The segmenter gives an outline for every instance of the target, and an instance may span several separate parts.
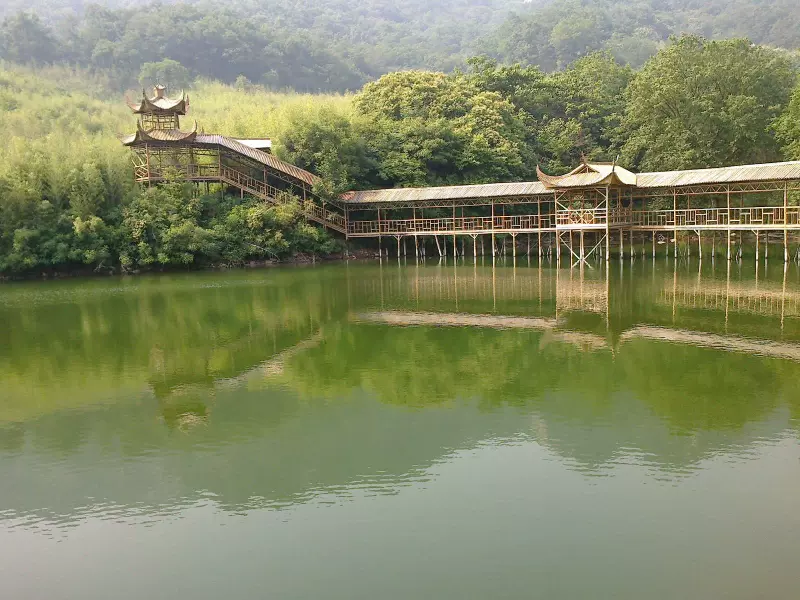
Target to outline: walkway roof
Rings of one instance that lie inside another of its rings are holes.
[[[347,192],[340,197],[343,203],[357,205],[387,203],[438,201],[451,201],[529,196],[551,196],[555,189],[569,189],[592,188],[608,185],[616,185],[635,190],[669,189],[703,185],[800,181],[800,161],[784,162],[689,170],[642,173],[637,174],[609,163],[587,163],[563,176],[548,176],[540,172],[543,181],[411,188],[398,188]]]
[[[800,161],[734,166],[728,167],[688,170],[645,173],[638,174],[636,186],[640,188],[666,188],[699,185],[734,183],[763,182],[800,180]]]
[[[494,198],[524,196],[546,195],[550,193],[541,182],[518,182],[516,183],[495,183],[489,184],[410,188],[396,188],[376,190],[347,192],[341,196],[342,201],[347,203],[360,204],[383,202],[391,203],[400,202],[435,201],[478,199],[484,198],[488,200]]]
[[[165,144],[174,143],[181,145],[189,144],[194,147],[220,147],[250,159],[297,180],[312,186],[320,179],[316,176],[305,170],[279,159],[272,154],[246,144],[242,141],[217,134],[196,134],[196,124],[193,132],[182,132],[178,130],[153,130],[145,131],[139,126],[136,133],[122,138],[122,144],[132,146],[149,142],[156,143],[160,142]]]

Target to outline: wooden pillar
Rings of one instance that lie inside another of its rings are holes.
[[[702,261],[702,251],[701,234],[701,230],[697,230],[698,238],[698,256],[701,261]]]
[[[416,261],[418,262],[420,257],[420,252],[418,242],[418,236],[415,232],[414,238],[415,252]]]
[[[785,183],[783,203],[784,209],[784,260],[785,264],[789,262],[788,237],[788,183]]]
[[[620,259],[621,261],[624,257],[624,232],[621,228],[619,231],[620,235]]]
[[[542,254],[542,231],[541,208],[541,197],[537,197],[537,217],[538,251],[538,256],[541,260]]]
[[[760,257],[759,254],[760,239],[759,230],[756,229],[754,232],[755,234],[755,255],[756,263],[758,263]]]
[[[557,267],[561,268],[560,267],[560,258],[561,252],[560,248],[561,244],[561,233],[560,231],[556,231],[556,249]]]
[[[607,263],[610,259],[610,223],[611,219],[610,198],[610,187],[606,186],[605,191],[606,219],[606,226],[605,231],[606,235],[605,246],[605,259]]]
[[[379,256],[382,260],[382,247],[381,224],[381,213],[380,209],[377,209],[378,234],[378,244]]]
[[[728,226],[726,231],[727,235],[727,245],[726,256],[728,261],[730,261],[732,257],[731,254],[731,231],[730,226],[731,216],[730,209],[731,211],[730,194],[730,188],[728,187],[726,191],[727,220],[727,224]]]
[[[456,232],[456,212],[455,203],[453,203],[453,253],[454,261],[457,257],[457,252],[456,235],[455,230]]]
[[[494,229],[495,227],[495,208],[494,201],[492,201],[491,206],[491,226],[492,230],[491,237],[491,253],[493,260],[496,254]]]
[[[652,233],[652,258],[655,259],[656,257],[656,233],[654,230]]]
[[[674,258],[677,259],[678,253],[677,247],[678,239],[678,230],[677,207],[677,191],[673,188],[673,216],[674,238],[673,242],[674,248]]]
[[[571,266],[573,263],[574,248],[573,239],[573,231],[571,228],[569,231],[569,261]]]

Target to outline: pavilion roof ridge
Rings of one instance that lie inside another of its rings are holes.
[[[537,177],[547,188],[571,188],[590,187],[608,185],[619,185],[633,187],[637,186],[637,175],[633,172],[618,165],[616,161],[606,163],[589,161],[583,156],[581,164],[564,175],[550,175],[542,171],[538,164],[536,168]]]
[[[189,98],[185,91],[181,91],[180,97],[176,98],[167,97],[164,93],[166,89],[164,86],[159,85],[154,87],[154,97],[148,97],[146,90],[142,88],[142,95],[141,99],[138,103],[130,101],[126,95],[126,103],[135,114],[139,114],[171,112],[181,115],[185,115],[189,106]]]

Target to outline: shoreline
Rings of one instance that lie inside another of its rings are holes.
[[[284,266],[292,266],[313,265],[317,263],[326,263],[343,262],[349,260],[369,260],[379,258],[376,251],[364,249],[323,256],[317,256],[300,253],[284,260],[256,260],[234,265],[223,264],[205,265],[201,266],[193,265],[183,269],[174,267],[127,270],[117,267],[109,267],[63,268],[41,269],[36,272],[17,274],[0,274],[0,284],[25,281],[39,281],[56,280],[83,277],[99,278],[114,276],[134,276],[150,274],[161,274],[236,270],[273,268]]]

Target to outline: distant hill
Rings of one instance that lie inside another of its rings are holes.
[[[672,35],[686,33],[699,34],[709,38],[747,37],[755,43],[789,49],[800,48],[800,11],[796,0],[636,0],[625,2],[614,0],[564,0],[517,11],[492,33],[486,43],[490,53],[505,61],[537,64],[547,70],[560,68],[592,50],[608,49],[622,62],[638,66],[648,58]]]
[[[621,62],[638,67],[674,34],[696,33],[713,38],[746,37],[759,44],[792,49],[800,48],[800,11],[795,0],[443,0],[233,0],[223,4],[210,0],[194,0],[148,4],[131,0],[109,0],[96,4],[80,0],[6,0],[0,7],[0,18],[7,19],[0,30],[0,56],[13,62],[64,63],[111,71],[122,87],[136,83],[142,64],[170,59],[180,62],[192,74],[233,82],[238,76],[276,88],[287,87],[308,91],[354,89],[388,71],[419,68],[449,71],[465,64],[467,57],[482,54],[507,62],[538,65],[545,70],[559,69],[594,50],[608,50]],[[34,25],[17,13],[23,9],[39,18]]]

